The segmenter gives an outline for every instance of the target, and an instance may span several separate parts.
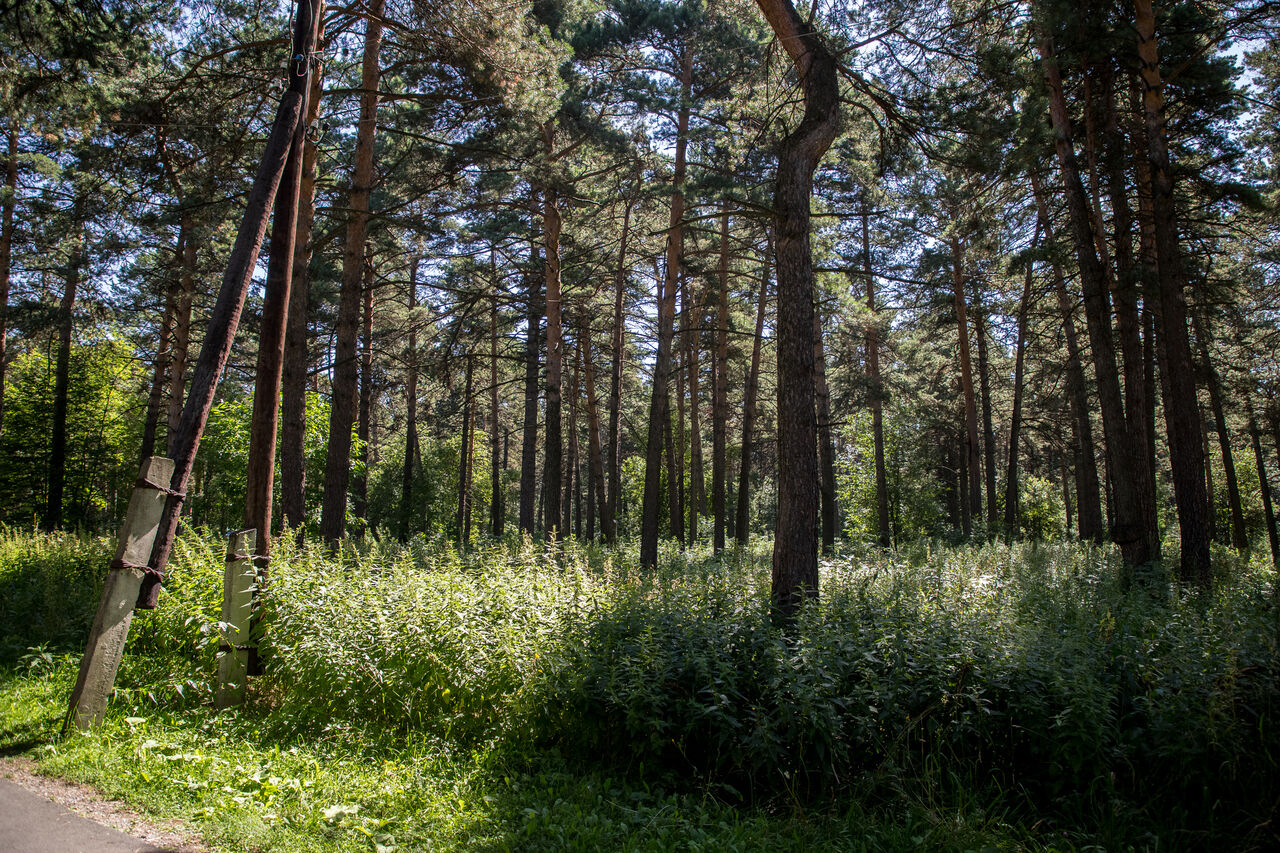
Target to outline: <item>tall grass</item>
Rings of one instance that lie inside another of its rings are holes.
[[[412,740],[429,739],[528,766],[553,753],[585,767],[755,805],[905,802],[924,810],[968,804],[1107,843],[1262,846],[1279,841],[1271,822],[1280,794],[1280,741],[1274,719],[1280,700],[1274,575],[1259,562],[1236,567],[1209,598],[1158,585],[1122,590],[1110,551],[1065,543],[942,547],[923,543],[901,552],[862,551],[823,562],[821,599],[785,634],[773,625],[767,608],[768,568],[765,554],[664,553],[659,572],[641,572],[630,555],[571,544],[487,543],[463,553],[446,544],[366,542],[332,558],[321,548],[295,547],[281,538],[267,594],[268,674],[256,689],[270,725],[294,738],[326,738],[338,727],[369,729]],[[191,536],[183,542],[162,609],[139,617],[122,683],[125,702],[181,705],[199,697],[214,667],[222,545]],[[42,540],[60,558],[23,556],[23,547],[0,539],[0,581],[23,589],[84,575],[97,546]],[[33,643],[42,630],[66,633],[51,617],[21,633],[6,602],[3,634]]]

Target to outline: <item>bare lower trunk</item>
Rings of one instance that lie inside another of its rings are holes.
[[[1026,332],[1028,314],[1030,309],[1033,278],[1033,265],[1028,259],[1024,277],[1024,285],[1019,304],[1015,349],[1014,394],[1011,414],[1006,476],[1004,525],[1008,536],[1013,537],[1019,532],[1019,444],[1022,414]],[[1040,229],[1038,225],[1032,246],[1039,243]]]
[[[729,212],[727,207],[721,212],[720,231],[720,253],[713,391],[712,510],[713,514],[713,550],[717,553],[725,548],[726,494],[726,458],[728,407],[727,401],[728,387],[729,267]]]
[[[601,521],[602,532],[608,535],[605,520],[608,514],[608,502],[605,497],[605,481],[598,402],[597,397],[594,355],[589,331],[584,327],[582,340],[586,390],[586,400],[588,416],[588,442],[590,489],[598,504]],[[589,523],[588,538],[593,538],[593,526]]]
[[[607,497],[603,502],[601,510],[601,529],[606,542],[613,544],[617,537],[617,519],[620,509],[621,474],[620,439],[621,390],[625,355],[625,329],[624,302],[626,283],[626,263],[630,218],[634,202],[629,198],[624,213],[621,239],[615,277],[614,307],[612,337],[612,364],[608,410],[609,414],[608,441],[608,484]]]
[[[1232,546],[1240,553],[1246,552],[1249,546],[1230,436],[1225,415],[1220,378],[1209,354],[1206,331],[1193,316],[1200,351],[1202,370],[1209,395],[1222,460],[1231,520]],[[1210,469],[1206,450],[1206,474]],[[1208,506],[1213,507],[1211,498]]]
[[[828,556],[834,553],[837,528],[837,517],[834,444],[832,434],[832,421],[829,392],[826,377],[825,357],[821,311],[815,305],[814,316],[814,376],[820,479],[820,507],[822,552]]]
[[[154,455],[155,445],[163,402],[164,387],[168,373],[168,362],[172,320],[175,302],[173,287],[166,294],[165,306],[158,334],[158,343],[153,366],[153,377],[148,399],[147,411],[139,455],[140,463]],[[182,247],[178,245],[176,254],[181,257]]]
[[[560,255],[561,218],[555,193],[550,188],[543,190],[543,233],[544,239],[547,334],[546,412],[544,455],[545,511],[545,528],[549,531],[559,529],[561,538],[567,533],[561,518],[562,456],[561,393],[563,366],[563,344]],[[545,152],[550,156],[552,149],[554,125],[549,121],[543,128]]]
[[[0,207],[0,434],[3,434],[3,420],[5,405],[5,370],[8,356],[7,345],[7,321],[11,274],[13,227],[18,169],[18,117],[15,113],[10,115],[7,139],[7,157],[5,173],[5,188]]]
[[[1266,462],[1260,440],[1260,432],[1251,401],[1248,402],[1249,429],[1259,480],[1259,485],[1264,511],[1264,522],[1267,528],[1268,540],[1273,559],[1273,565],[1280,569],[1280,532],[1278,534],[1272,494],[1266,467]],[[1278,449],[1280,449],[1280,442],[1277,442]]]
[[[967,305],[962,244],[958,237],[951,237],[951,246],[953,292],[958,332],[958,365],[964,409],[965,470],[969,473],[966,480],[967,492],[967,512],[962,514],[962,520],[967,520],[964,526],[964,534],[970,536],[972,519],[981,512],[980,448],[978,430],[978,411],[973,382],[967,313]]]
[[[977,343],[979,386],[981,404],[986,507],[986,515],[989,532],[995,530],[997,522],[996,479],[996,447],[993,423],[985,308],[982,305],[978,289],[975,285],[975,303],[974,332]]]
[[[865,188],[861,200],[862,250],[867,307],[871,317],[865,332],[865,353],[869,400],[872,410],[878,541],[881,547],[888,548],[892,543],[883,423],[884,390],[880,371],[879,348],[879,328],[876,316],[875,281],[872,270],[869,229],[870,207]]]
[[[540,256],[535,244],[531,251],[530,268],[527,279],[528,288],[526,326],[524,391],[519,511],[519,531],[524,534],[534,534],[537,515],[535,504],[541,500],[537,479],[538,419],[541,325],[544,308],[541,283],[544,277],[536,273]]]
[[[183,254],[178,289],[176,293],[169,361],[169,402],[167,430],[167,446],[169,458],[174,458],[176,435],[184,405],[187,360],[191,339],[192,306],[195,288],[195,268],[197,260],[197,248],[194,225],[189,214],[184,214],[180,228],[179,239]]]
[[[816,31],[801,18],[788,0],[758,0],[758,4],[799,72],[806,107],[803,119],[779,145],[774,201],[778,286],[778,513],[773,554],[771,603],[784,622],[792,619],[803,601],[818,596],[817,539],[819,501],[814,369],[814,277],[810,239],[810,206],[813,172],[837,134],[839,123],[839,88],[836,61]]]
[[[501,537],[504,531],[505,505],[502,478],[503,463],[501,451],[500,418],[498,375],[498,328],[499,308],[496,290],[497,284],[496,264],[491,252],[491,277],[495,291],[491,309],[490,326],[490,420],[489,428],[490,438],[490,490],[491,494],[490,509],[490,532],[495,537]]]
[[[346,532],[346,516],[351,467],[352,426],[356,418],[359,366],[357,358],[358,335],[371,189],[374,178],[374,139],[376,129],[384,0],[370,0],[366,25],[361,80],[361,107],[356,141],[355,162],[349,196],[341,284],[336,325],[331,405],[320,535],[333,547]]]
[[[372,384],[372,336],[374,273],[371,259],[367,259],[362,290],[362,319],[359,391],[357,425],[357,448],[355,472],[352,485],[352,515],[359,520],[358,534],[363,535],[367,525],[368,488],[368,473],[370,461]]]
[[[419,452],[419,440],[417,422],[417,410],[418,360],[416,330],[417,287],[416,282],[420,260],[416,255],[410,262],[407,305],[409,310],[409,326],[406,357],[406,382],[405,391],[406,423],[400,516],[400,539],[405,542],[409,538],[413,514],[413,484],[415,473],[415,465]]]
[[[458,497],[455,521],[456,529],[460,544],[463,549],[467,548],[469,543],[469,526],[471,491],[471,425],[474,417],[473,410],[473,356],[467,352],[466,359],[461,429],[460,431],[461,443],[459,456]]]

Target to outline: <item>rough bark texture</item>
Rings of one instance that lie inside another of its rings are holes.
[[[601,433],[593,348],[589,330],[584,328],[582,340],[586,390],[586,400],[588,415],[588,443],[590,490],[598,506],[603,529],[608,509],[606,496],[604,465],[601,441]],[[594,534],[593,526],[588,523],[588,538],[593,538]]]
[[[357,463],[352,484],[352,515],[361,521],[358,531],[359,535],[363,535],[367,518],[369,454],[371,431],[371,412],[373,369],[373,306],[374,272],[371,259],[367,259],[362,290],[362,324],[360,344],[360,371],[357,428],[358,445],[356,459]]]
[[[192,308],[195,288],[195,268],[197,260],[197,247],[191,215],[184,213],[181,220],[179,239],[183,252],[178,291],[175,296],[175,303],[169,361],[169,375],[170,379],[168,421],[168,457],[174,458],[176,435],[183,410],[187,360],[191,339]]]
[[[659,522],[662,452],[665,429],[669,429],[669,379],[671,372],[675,303],[683,251],[684,186],[690,109],[689,104],[692,81],[692,51],[686,44],[682,55],[681,88],[682,96],[677,121],[669,220],[666,248],[666,268],[659,284],[657,314],[657,349],[652,380],[641,516],[640,564],[646,568],[656,567]]]
[[[797,69],[804,95],[805,117],[779,145],[774,207],[778,288],[778,514],[773,555],[771,602],[784,621],[793,617],[803,600],[818,597],[817,534],[819,502],[813,347],[814,278],[810,240],[810,203],[813,173],[837,133],[839,122],[839,93],[837,63],[814,28],[802,19],[788,0],[756,0],[759,7]]]
[[[996,480],[996,446],[993,422],[985,308],[981,304],[980,293],[975,285],[974,335],[977,342],[979,389],[981,406],[986,509],[988,532],[994,531],[997,521]]]
[[[1144,118],[1152,192],[1152,215],[1155,234],[1159,291],[1159,327],[1157,340],[1163,344],[1161,375],[1168,378],[1168,395],[1163,402],[1181,539],[1180,579],[1206,589],[1213,584],[1207,523],[1208,513],[1200,421],[1194,406],[1185,404],[1196,397],[1193,361],[1190,347],[1184,275],[1178,236],[1165,118],[1165,102],[1155,32],[1155,19],[1150,0],[1134,0],[1143,93]]]
[[[491,278],[495,290],[491,308],[490,323],[490,422],[489,426],[491,466],[490,475],[490,533],[499,538],[503,533],[505,514],[505,505],[502,478],[502,438],[500,434],[500,414],[498,376],[498,332],[499,308],[497,291],[498,283],[495,258],[491,252]]]
[[[303,110],[306,75],[290,72],[289,84],[281,100],[247,203],[200,353],[175,437],[174,473],[169,487],[172,493],[166,502],[149,561],[150,570],[139,592],[138,608],[151,609],[157,605],[161,579],[173,544],[178,518],[195,458],[220,377],[228,357],[267,224],[269,212],[283,172],[293,134]],[[295,25],[294,43],[305,56],[313,50],[316,29],[312,20],[301,7]]]
[[[814,316],[814,378],[820,477],[820,507],[822,552],[827,555],[834,554],[838,521],[835,474],[835,454],[832,433],[832,421],[829,390],[826,379],[825,356],[821,310],[815,305]]]
[[[168,362],[172,323],[175,300],[174,289],[171,287],[166,295],[165,305],[159,329],[157,350],[153,364],[153,377],[148,399],[147,410],[139,455],[141,464],[153,455],[163,403],[164,387],[168,373]],[[182,246],[178,244],[175,254],[179,259],[182,253]]]
[[[354,165],[349,196],[340,293],[336,324],[330,419],[321,520],[321,535],[332,547],[346,532],[346,516],[351,467],[352,428],[357,415],[358,373],[357,348],[370,197],[374,175],[374,139],[376,129],[384,0],[370,0],[366,23],[361,78],[361,99]]]
[[[684,367],[687,374],[689,409],[689,458],[690,462],[688,506],[688,541],[697,542],[700,516],[705,515],[705,480],[702,450],[699,353],[698,340],[703,321],[702,299],[696,295],[689,299],[688,276],[682,281],[682,323],[684,327]]]
[[[310,355],[308,334],[309,270],[312,253],[312,232],[315,214],[315,195],[319,149],[316,140],[308,133],[304,139],[288,316],[282,377],[280,449],[281,487],[281,509],[286,525],[300,530],[306,519],[305,488],[306,387]],[[316,61],[311,67],[305,120],[307,129],[317,126],[322,92],[322,64]],[[317,40],[323,28],[323,4],[321,4]]]

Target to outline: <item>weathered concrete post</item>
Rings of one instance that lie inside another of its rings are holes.
[[[224,596],[221,614],[223,630],[218,659],[218,678],[215,694],[215,707],[221,709],[244,703],[248,668],[250,625],[254,589],[257,580],[253,554],[256,544],[256,529],[233,532],[229,537],[224,580]]]
[[[136,601],[168,492],[166,485],[171,481],[175,462],[165,457],[149,457],[142,465],[119,536],[115,557],[111,564],[98,610],[95,616],[63,728],[64,733],[73,725],[82,730],[101,724],[122,656]]]

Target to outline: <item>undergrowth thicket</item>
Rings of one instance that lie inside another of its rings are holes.
[[[207,831],[232,845],[329,844],[335,849],[580,849],[933,848],[1268,848],[1280,843],[1273,821],[1280,795],[1278,627],[1270,570],[1218,555],[1225,572],[1212,598],[1172,589],[1155,579],[1125,591],[1110,552],[1069,542],[854,552],[823,563],[821,597],[786,634],[769,620],[767,556],[666,552],[658,572],[640,572],[632,555],[569,543],[489,542],[464,553],[443,542],[349,544],[339,558],[281,541],[267,601],[268,667],[246,708],[217,716],[206,708],[216,655],[223,545],[194,535],[183,540],[161,608],[137,617],[109,724],[100,735],[55,743],[47,730],[65,700],[108,552],[101,542],[9,532],[0,537],[2,748],[32,752],[53,769],[96,780],[123,778],[132,795],[208,823]]]

